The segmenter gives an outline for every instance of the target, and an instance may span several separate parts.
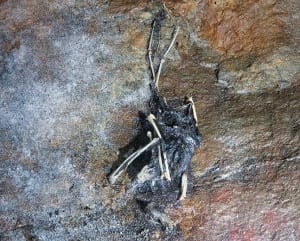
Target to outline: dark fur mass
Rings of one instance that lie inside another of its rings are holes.
[[[161,96],[155,83],[158,77],[156,75],[159,71],[159,64],[156,66],[151,66],[154,62],[155,56],[166,56],[158,53],[158,46],[161,28],[161,24],[164,20],[166,16],[163,10],[156,17],[153,23],[151,36],[149,42],[149,48],[152,52],[149,58],[150,66],[150,70],[152,67],[152,80],[150,86],[152,94],[149,103],[149,111],[156,117],[155,122],[162,137],[157,146],[152,147],[151,152],[144,156],[150,160],[150,163],[143,168],[138,174],[133,186],[138,200],[160,202],[163,200],[177,200],[182,179],[182,175],[188,171],[193,154],[196,148],[199,147],[202,138],[195,119],[191,101],[180,101],[177,97],[176,101],[167,101]],[[166,155],[170,174],[171,180],[167,180],[161,176],[161,171],[159,165],[159,157],[158,146],[159,146]],[[156,132],[146,119],[143,126],[144,133],[150,132],[156,137]],[[166,54],[166,48],[162,51]],[[173,39],[177,38],[175,33]],[[161,62],[162,60],[155,62]]]
[[[199,147],[201,139],[199,132],[190,110],[190,105],[186,105],[188,106],[183,106],[181,110],[177,110],[171,107],[159,109],[157,115],[157,123],[159,127],[164,138],[164,144],[167,155],[169,161],[169,165],[171,173],[171,178],[177,181],[181,176],[188,168],[194,151],[196,147]]]
[[[159,93],[158,86],[159,79],[163,64],[167,55],[171,49],[175,42],[179,29],[177,28],[170,43],[162,50],[163,54],[159,53],[159,43],[161,24],[165,17],[165,12],[163,11],[158,14],[153,23],[152,30],[150,35],[148,53],[148,59],[152,76],[150,83],[151,97],[149,103],[149,113],[141,114],[142,131],[137,137],[135,143],[141,146],[127,158],[109,177],[112,184],[120,174],[130,166],[133,171],[128,170],[128,172],[133,179],[132,189],[137,200],[148,203],[161,203],[163,200],[171,202],[182,198],[186,195],[187,183],[186,178],[192,157],[195,150],[200,144],[202,138],[196,122],[197,121],[194,104],[191,98],[181,102],[179,99],[167,100]],[[181,190],[183,196],[177,197]],[[144,137],[151,132],[149,137]]]
[[[199,147],[202,138],[194,119],[190,104],[189,103],[177,100],[166,104],[162,97],[158,94],[156,89],[151,87],[153,94],[150,103],[150,109],[156,118],[156,123],[162,135],[163,139],[161,141],[162,147],[166,153],[170,170],[171,181],[160,178],[160,171],[158,161],[158,152],[156,147],[153,148],[151,154],[151,161],[147,168],[151,177],[147,180],[143,181],[143,173],[141,178],[138,176],[134,186],[138,197],[141,199],[148,200],[156,197],[152,195],[159,194],[168,193],[176,190],[177,192],[181,181],[181,177],[184,172],[187,172],[194,152],[197,147]],[[150,130],[154,133],[150,125],[144,122],[144,131],[146,132]]]

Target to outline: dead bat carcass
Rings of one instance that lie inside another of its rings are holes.
[[[160,29],[155,27],[161,23],[154,20],[149,41],[148,56],[152,77],[150,85],[151,93],[151,98],[149,104],[150,112],[145,117],[143,128],[149,139],[149,143],[132,154],[109,176],[109,180],[113,184],[123,171],[142,154],[148,152],[149,163],[139,172],[132,186],[137,196],[142,199],[150,200],[156,196],[166,195],[165,194],[175,193],[177,199],[181,200],[186,197],[188,180],[187,178],[190,162],[195,149],[199,146],[202,139],[198,129],[196,111],[194,103],[191,97],[186,99],[179,104],[175,104],[167,103],[166,99],[160,95],[158,85],[159,80],[163,64],[167,56],[174,44],[179,31],[179,27],[176,28],[172,40],[159,62],[157,68],[154,66],[152,45],[153,45],[154,32]]]

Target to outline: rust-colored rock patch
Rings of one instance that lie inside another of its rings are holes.
[[[248,1],[209,1],[203,1],[199,14],[201,20],[201,24],[198,30],[198,34],[203,36],[209,40],[214,47],[221,52],[227,55],[242,56],[250,53],[255,55],[267,53],[272,50],[280,44],[286,36],[284,33],[283,25],[279,18],[280,12],[277,11],[275,5],[277,1],[246,0]]]
[[[288,37],[284,30],[284,26],[280,16],[284,15],[276,8],[276,1],[272,0],[265,1],[261,0],[250,0],[242,1],[232,0],[228,1],[220,0],[205,0],[203,1],[198,1],[196,6],[195,1],[178,1],[174,2],[169,1],[167,6],[176,12],[176,13],[189,18],[193,17],[193,23],[199,36],[208,40],[213,48],[219,51],[221,54],[226,56],[243,57],[250,54],[254,56],[266,54],[282,44]]]
[[[281,21],[275,16],[280,14],[274,7],[276,1],[265,1],[250,0],[246,1],[208,1],[205,7],[207,11],[206,14],[202,13],[201,15],[203,32],[206,37],[216,45],[219,50],[235,54],[243,54],[243,52],[256,52],[258,47],[259,48],[263,47],[267,52],[267,50],[275,47],[283,39],[283,27]]]
[[[166,212],[171,218],[179,228],[182,232],[185,240],[194,240],[193,237],[204,237],[204,231],[200,228],[204,227],[204,226],[207,221],[206,211],[202,208],[205,206],[202,199],[196,199],[192,197],[183,201],[182,205],[176,208],[172,207],[166,209]]]

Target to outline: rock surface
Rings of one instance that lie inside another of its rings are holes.
[[[287,1],[265,0],[217,0],[155,1],[62,1],[0,1],[0,183],[0,240],[289,240],[300,240],[300,189],[300,29],[300,2],[296,0]],[[175,25],[179,25],[181,30],[170,56],[164,67],[160,83],[161,92],[170,100],[192,95],[195,102],[203,140],[192,161],[188,197],[183,203],[167,204],[163,217],[167,224],[159,222],[137,203],[130,192],[131,177],[123,175],[115,186],[107,183],[107,174],[137,146],[128,145],[139,129],[138,112],[147,110],[148,106],[150,74],[145,56],[151,24],[155,14],[165,6],[169,18],[162,24],[161,47],[167,46]]]

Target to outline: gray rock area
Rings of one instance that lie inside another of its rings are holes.
[[[60,1],[0,0],[0,240],[49,240],[53,241],[72,240],[245,240],[276,240],[295,241],[300,239],[300,48],[300,1],[256,0],[234,1],[221,0],[137,1],[126,0],[96,1],[92,0]],[[118,164],[134,151],[129,145],[139,131],[139,111],[148,111],[150,71],[146,56],[148,40],[153,19],[163,8],[167,13],[167,19],[162,23],[160,47],[164,48],[169,43],[175,26],[180,26],[181,30],[175,44],[164,66],[159,88],[168,101],[191,95],[195,102],[203,141],[193,157],[189,175],[188,196],[183,202],[166,203],[164,213],[149,213],[134,197],[131,191],[132,178],[126,173],[112,186],[106,178]]]

